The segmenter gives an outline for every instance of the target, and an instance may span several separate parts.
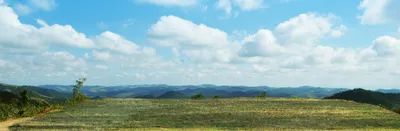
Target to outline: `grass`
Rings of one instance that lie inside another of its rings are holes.
[[[233,99],[203,100],[176,99],[110,99],[91,101],[77,106],[64,108],[61,112],[51,113],[42,117],[36,117],[34,120],[12,126],[10,130],[296,130],[393,130],[400,129],[400,115],[377,106],[346,101],[334,100],[302,99],[283,99],[269,98],[265,99],[245,98],[237,98]]]

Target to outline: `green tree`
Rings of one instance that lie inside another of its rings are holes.
[[[216,95],[215,97],[214,95],[212,99],[216,99],[220,98],[220,97]]]
[[[29,98],[30,99],[28,95],[28,91],[25,89],[19,93],[21,100],[22,106],[26,106],[29,102]]]
[[[76,85],[73,86],[73,97],[71,101],[72,104],[75,104],[83,102],[89,99],[88,98],[86,95],[80,93],[80,88],[82,88],[85,81],[87,81],[87,79],[85,78],[81,78],[77,80],[76,81]]]
[[[18,113],[21,117],[25,112],[25,108],[28,106],[30,99],[28,95],[28,91],[25,89],[19,93],[20,97],[20,104]]]
[[[257,98],[266,98],[267,96],[266,92],[262,92],[261,95],[258,95]]]
[[[198,93],[194,95],[190,98],[193,99],[204,99],[204,96],[200,93]]]

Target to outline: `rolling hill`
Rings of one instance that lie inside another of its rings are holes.
[[[326,97],[326,99],[338,99],[349,100],[357,102],[383,106],[389,109],[395,109],[400,108],[400,93],[385,93],[367,90],[361,89],[353,89],[355,90],[350,90],[338,93],[333,95],[334,96]]]
[[[71,95],[67,93],[59,92],[55,90],[42,88],[33,86],[20,86],[4,84],[0,83],[0,91],[14,93],[12,94],[17,94],[22,91],[25,90],[27,90],[30,97],[43,99],[50,102],[55,101],[64,101],[70,98],[73,95]]]
[[[202,94],[207,98],[214,96],[219,96],[223,98],[244,97],[254,97],[262,92],[267,92],[268,97],[284,97],[289,98],[293,97],[306,98],[321,98],[333,95],[333,94],[344,91],[349,89],[341,88],[326,88],[306,86],[293,88],[291,87],[285,87],[277,88],[265,86],[250,87],[246,86],[227,86],[205,85],[200,85],[196,86],[192,85],[182,86],[160,85],[129,85],[125,86],[85,86],[81,88],[81,92],[93,97],[101,97],[124,98],[136,98],[145,96],[150,94],[156,97],[160,96],[167,92],[172,91],[179,92],[187,96],[191,96],[198,93]],[[44,85],[38,87],[49,89],[53,89],[61,92],[70,93],[73,86],[63,85]]]

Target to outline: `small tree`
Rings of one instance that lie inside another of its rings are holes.
[[[19,94],[21,98],[21,100],[22,106],[26,106],[29,102],[29,98],[30,99],[28,95],[28,92],[25,88],[24,90],[19,93]]]
[[[21,117],[25,112],[25,107],[28,106],[30,99],[28,95],[28,91],[25,89],[19,93],[20,97],[20,102],[19,111],[18,113]]]
[[[267,97],[266,92],[262,92],[261,95],[258,95],[257,98],[266,98]]]
[[[194,100],[199,99],[204,99],[204,97],[201,93],[197,93],[197,94],[192,96],[191,99],[196,99]]]
[[[216,99],[220,98],[220,97],[216,95],[215,97],[214,95],[212,99]]]
[[[76,85],[73,86],[73,99],[72,97],[71,103],[74,104],[80,103],[85,101],[89,99],[88,98],[86,95],[80,93],[80,88],[82,88],[84,83],[87,79],[85,78],[81,78],[77,80],[76,81]]]

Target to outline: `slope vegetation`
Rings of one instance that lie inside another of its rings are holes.
[[[49,114],[43,117],[38,117],[30,121],[12,127],[13,130],[178,130],[274,130],[395,130],[400,129],[400,115],[380,107],[374,105],[338,100],[296,99],[289,99],[269,98],[265,99],[247,98],[235,98],[233,99],[201,100],[177,99],[109,99],[92,101],[70,108],[66,108],[61,112]]]

